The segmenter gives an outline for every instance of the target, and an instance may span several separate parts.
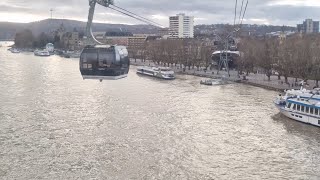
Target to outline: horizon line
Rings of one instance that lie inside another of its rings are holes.
[[[37,20],[29,22],[24,22],[6,21],[0,21],[0,23],[8,23],[25,24],[34,23],[43,21],[48,20],[62,20],[77,21],[81,22],[86,23],[86,20],[75,19],[57,18],[45,18],[43,19]],[[110,23],[99,21],[93,21],[93,23],[104,24],[122,25],[127,25],[131,26],[140,25],[145,25],[150,26],[152,25],[144,24],[135,24],[117,23]],[[268,26],[279,26],[292,27],[296,28],[296,26],[288,25],[282,25],[264,24],[242,24],[245,25],[251,25]],[[207,25],[220,25],[218,24],[227,25],[233,25],[230,23],[216,23],[214,24],[197,24],[194,26]],[[164,27],[167,28],[169,27]]]

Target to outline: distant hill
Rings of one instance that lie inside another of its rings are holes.
[[[30,29],[36,36],[42,32],[50,32],[55,30],[59,28],[62,23],[67,31],[73,31],[74,27],[79,31],[84,31],[86,26],[86,22],[78,21],[74,20],[58,19],[47,19],[43,20],[29,23],[18,23],[0,22],[0,39],[13,39],[16,33],[24,29]],[[144,33],[149,34],[154,34],[158,32],[158,28],[148,25],[134,25],[116,24],[112,24],[94,23],[92,28],[94,32],[120,31],[129,32],[136,34]]]
[[[71,31],[75,28],[79,31],[84,31],[86,26],[86,22],[78,21],[74,20],[60,19],[47,19],[43,20],[29,23],[20,23],[0,22],[0,39],[13,39],[16,33],[24,29],[29,29],[35,34],[33,35],[38,35],[42,32],[51,32],[59,28],[62,23],[67,31]],[[154,34],[158,33],[158,28],[148,25],[136,25],[114,24],[94,23],[92,28],[94,32],[130,32],[134,34]],[[296,27],[282,26],[253,25],[249,25],[245,24],[242,29],[243,32],[248,34],[249,31],[253,35],[264,35],[264,34],[276,31],[281,31],[284,27],[284,30],[289,31],[296,31]],[[223,30],[227,26],[231,26],[224,24],[215,24],[211,25],[195,25],[195,34],[199,34],[206,33],[215,32],[215,30]]]

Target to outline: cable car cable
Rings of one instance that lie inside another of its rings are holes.
[[[153,23],[146,20],[140,19],[142,18],[135,17],[135,16],[130,14],[117,9],[109,6],[108,8],[109,8],[116,11],[128,16],[140,21],[141,21],[150,25],[157,27],[160,27],[157,25],[153,24]]]
[[[241,20],[242,13],[244,4],[244,0],[242,0],[241,11],[240,12],[238,24],[240,24]]]
[[[247,0],[245,8],[242,19],[240,24],[240,28],[242,26],[243,20],[246,13],[247,8],[249,1],[250,0]]]
[[[129,11],[123,8],[119,7],[115,5],[112,5],[112,6],[122,10],[126,12],[134,15],[140,18],[144,19],[153,23],[161,27],[164,27],[162,25],[158,23],[148,19],[144,17]]]
[[[235,26],[237,14],[237,7],[238,5],[237,4],[238,0],[236,0],[235,7],[234,21],[234,26]]]

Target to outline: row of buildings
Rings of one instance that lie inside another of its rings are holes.
[[[180,38],[194,38],[194,16],[187,16],[181,13],[174,16],[169,17],[169,28],[163,28],[159,30],[158,34],[131,34],[129,33],[124,35],[112,36],[109,35],[105,32],[94,32],[95,38],[101,42],[108,44],[114,44],[126,46],[130,49],[134,49],[143,47],[144,43],[146,42],[147,38],[155,39],[162,38],[168,39],[173,38],[171,39]],[[71,32],[67,32],[62,23],[59,28],[56,32],[61,46],[71,50],[75,50],[80,49],[83,45],[83,41],[82,41],[78,31],[75,30]]]

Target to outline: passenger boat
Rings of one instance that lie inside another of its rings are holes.
[[[11,52],[17,54],[15,53],[19,53],[21,52],[17,49],[14,48],[10,50]]]
[[[279,95],[275,101],[274,102],[276,106],[280,111],[285,116],[294,120],[309,124],[320,127],[320,100],[312,99],[312,96],[308,98],[303,98],[298,96],[296,97],[288,97],[280,95]]]
[[[312,90],[309,90],[302,88],[298,90],[294,89],[290,90],[286,90],[285,92],[285,96],[284,94],[283,98],[297,97],[304,98],[311,98],[315,100],[320,100],[320,89],[318,88],[316,88]]]
[[[148,75],[146,76],[156,77],[162,79],[171,80],[175,79],[175,75],[174,70],[173,72],[170,68],[164,67],[138,67],[137,70],[137,74]]]
[[[210,86],[214,85],[213,84],[212,80],[202,80],[201,79],[200,84]]]
[[[35,56],[40,56],[45,57],[50,56],[50,55],[49,51],[45,50],[35,50],[34,53]]]

